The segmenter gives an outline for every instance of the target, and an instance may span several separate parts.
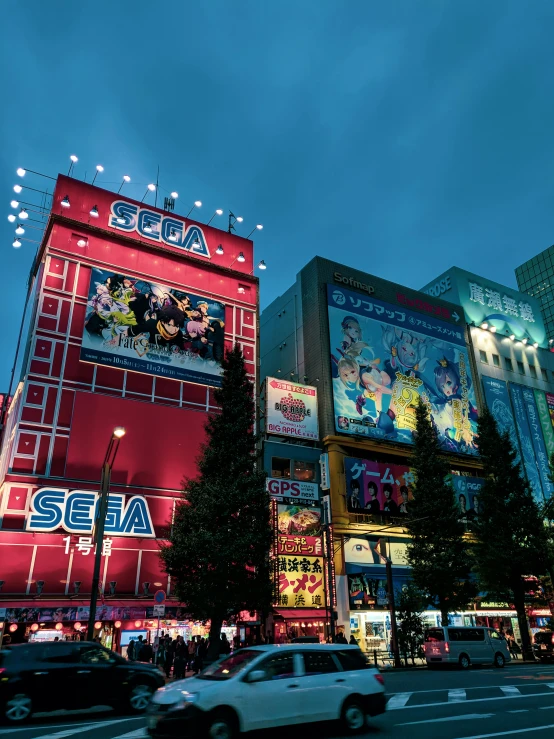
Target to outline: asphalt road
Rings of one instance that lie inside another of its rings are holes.
[[[467,672],[415,670],[411,672],[384,673],[389,701],[386,714],[370,720],[366,734],[367,739],[409,738],[442,739],[489,739],[496,737],[545,739],[554,735],[554,666],[520,665],[516,663],[501,669],[473,669]],[[1,726],[0,734],[3,739],[142,739],[147,737],[146,720],[142,717],[121,717],[109,711],[62,713],[34,718],[28,725],[15,728]],[[286,730],[295,737],[319,736],[326,739],[343,739],[333,727],[312,729]],[[272,739],[281,738],[283,729],[257,735]]]

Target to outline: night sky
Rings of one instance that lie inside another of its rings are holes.
[[[1,191],[4,197],[2,273],[4,294],[3,349],[0,365],[0,392],[7,389],[28,276],[36,245],[25,241],[19,251],[12,248],[14,226],[6,221],[18,165],[52,175],[67,171],[70,153],[80,157],[74,175],[91,179],[98,162],[106,168],[96,183],[116,190],[124,173],[133,177],[123,193],[140,199],[160,166],[160,186],[180,192],[177,212],[185,214],[196,198],[204,202],[198,218],[205,222],[217,207],[245,216],[239,234],[246,235],[259,221],[265,227],[256,240],[256,258],[266,260],[269,269],[260,275],[262,308],[288,287],[297,271],[317,253],[417,289],[454,264],[515,287],[514,267],[553,243],[554,173],[552,51],[554,4],[551,0],[466,0],[390,0],[251,0],[172,1],[118,0],[77,3],[72,0],[3,0],[0,53],[4,114],[0,120]],[[53,182],[28,175],[25,184],[41,189]]]

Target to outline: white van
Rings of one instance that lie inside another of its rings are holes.
[[[485,627],[434,627],[426,629],[424,640],[424,651],[427,664],[430,668],[442,664],[457,664],[463,669],[468,669],[471,664],[492,664],[496,667],[504,667],[505,663],[510,661],[510,656],[506,640],[494,629]]]

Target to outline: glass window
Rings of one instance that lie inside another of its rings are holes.
[[[298,461],[294,461],[294,479],[300,481],[313,481],[315,478],[315,463],[310,462]]]
[[[425,631],[425,642],[444,642],[444,630],[441,628],[430,628]]]
[[[485,351],[481,350],[480,351],[480,358],[481,362],[486,363],[488,363],[487,355]]]
[[[521,374],[525,374],[525,371],[523,363],[520,361],[518,361],[517,364],[519,373]]]
[[[271,476],[274,478],[285,478],[290,479],[291,473],[290,469],[291,467],[291,460],[283,458],[278,458],[272,457],[272,471]]]
[[[529,364],[530,373],[532,378],[536,379],[537,378],[537,374],[535,365],[533,364]]]
[[[473,629],[465,629],[466,633],[465,638],[466,641],[473,641],[475,642],[484,641],[485,635],[484,629],[480,628],[475,628]]]
[[[335,651],[334,654],[338,659],[342,669],[346,671],[366,669],[368,666],[367,660],[361,650],[355,649],[348,650]]]
[[[500,359],[499,355],[493,354],[492,355],[493,363],[495,367],[500,367]]]
[[[548,382],[548,377],[547,372],[545,368],[541,368],[541,373],[543,381]]]
[[[225,680],[229,679],[244,669],[255,659],[259,657],[263,653],[259,650],[249,649],[240,649],[228,657],[220,661],[215,662],[195,677],[198,679],[211,680]]]
[[[330,651],[325,651],[315,650],[313,651],[307,651],[303,652],[305,675],[327,674],[339,671]]]
[[[283,653],[275,655],[265,662],[264,662],[254,669],[264,670],[267,675],[267,680],[275,680],[289,678],[294,675],[294,656],[292,652],[288,651]]]
[[[116,661],[113,653],[99,645],[100,646],[85,646],[80,649],[79,660],[81,663],[92,664],[104,664]]]
[[[509,358],[505,357],[504,359],[505,369],[509,371],[513,371],[513,367],[512,360]]]
[[[57,644],[58,643],[45,646],[43,659],[50,663],[58,663],[77,662],[77,649],[75,643],[65,643]]]
[[[491,639],[501,640],[500,639],[500,635],[494,630],[489,630],[489,635]]]

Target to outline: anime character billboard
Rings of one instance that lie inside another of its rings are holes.
[[[442,449],[476,456],[476,405],[463,329],[430,315],[417,314],[403,306],[396,306],[346,289],[328,285],[328,309],[330,336],[330,356],[333,380],[335,422],[338,432],[412,444],[415,427],[415,410],[420,396],[429,409]]]
[[[221,385],[221,363],[224,353],[224,330],[225,306],[220,302],[205,299],[190,292],[185,292],[147,281],[95,268],[92,272],[88,296],[86,317],[80,359],[84,361],[213,386]]]

